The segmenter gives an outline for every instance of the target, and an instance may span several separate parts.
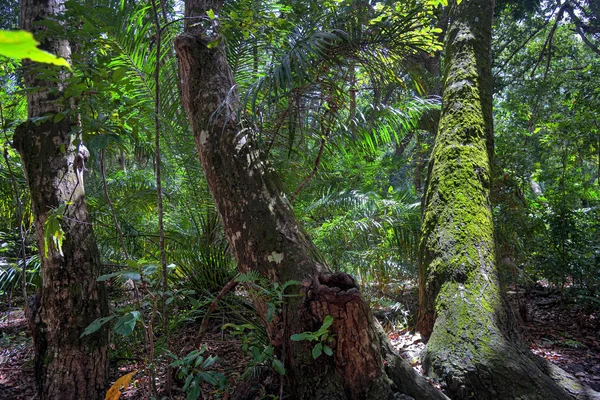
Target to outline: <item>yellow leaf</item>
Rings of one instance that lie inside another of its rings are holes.
[[[106,393],[105,400],[118,400],[121,395],[121,388],[126,389],[129,385],[133,375],[138,372],[136,371],[132,372],[121,377],[116,381]]]

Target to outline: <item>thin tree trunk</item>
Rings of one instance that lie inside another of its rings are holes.
[[[426,382],[421,378],[411,376],[399,367],[394,376],[384,368],[384,360],[388,365],[407,364],[387,349],[385,336],[378,328],[353,279],[345,274],[331,274],[327,266],[319,260],[318,251],[302,231],[289,203],[281,191],[274,172],[261,158],[252,131],[240,128],[236,116],[238,101],[234,80],[222,44],[215,45],[219,33],[215,25],[208,27],[187,19],[186,32],[175,40],[181,77],[183,101],[189,117],[206,179],[222,219],[226,234],[241,272],[255,270],[273,282],[302,281],[301,287],[292,287],[288,292],[296,290],[297,296],[289,298],[280,314],[266,325],[270,341],[278,350],[277,354],[285,364],[289,392],[297,399],[391,399],[396,390],[417,391],[412,396],[424,399],[445,398],[428,384],[425,389],[415,389],[414,382]],[[318,330],[327,315],[335,317],[329,332],[334,333],[333,357],[322,355],[315,360],[310,352],[315,344],[306,341],[294,342],[289,339],[292,334]],[[186,17],[203,17],[208,9],[218,15],[223,1],[211,0],[187,0]],[[267,305],[260,299],[255,299],[256,307],[266,322]]]
[[[497,269],[492,214],[489,197],[491,182],[491,162],[493,151],[491,52],[491,36],[493,0],[463,0],[459,5],[451,5],[449,29],[446,38],[443,101],[439,130],[430,162],[420,254],[419,289],[420,308],[417,327],[429,340],[423,360],[425,370],[443,381],[450,396],[455,399],[544,399],[593,398],[596,394],[580,385],[575,379],[551,364],[533,355],[521,342],[502,292]]]
[[[83,172],[88,153],[84,146],[74,146],[72,130],[76,125],[68,115],[58,122],[53,122],[57,112],[68,111],[68,101],[61,96],[64,85],[61,81],[68,76],[65,71],[58,72],[61,82],[54,84],[35,76],[40,72],[38,66],[28,63],[24,75],[27,88],[40,88],[28,95],[28,121],[19,126],[15,133],[14,146],[20,153],[30,190],[38,247],[40,252],[42,283],[33,307],[30,311],[35,351],[35,372],[40,399],[100,399],[104,397],[108,366],[107,349],[108,335],[106,329],[81,338],[81,333],[94,319],[107,315],[107,303],[102,286],[96,282],[100,267],[99,254],[88,217],[83,184]],[[62,3],[56,0],[23,0],[21,4],[21,27],[30,31],[35,30],[34,22],[60,13],[63,9]],[[61,249],[54,245],[46,245],[46,220],[62,205],[65,212],[58,216],[64,236]],[[42,48],[70,60],[70,48],[67,41],[47,39]],[[49,120],[37,125],[31,119],[48,115]]]

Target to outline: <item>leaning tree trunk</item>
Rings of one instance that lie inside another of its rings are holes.
[[[418,329],[426,336],[430,336],[423,362],[426,371],[440,378],[447,386],[446,390],[454,399],[545,399],[592,398],[596,393],[581,386],[573,377],[530,353],[520,340],[501,290],[496,262],[492,215],[489,197],[493,146],[491,52],[491,36],[493,0],[463,0],[459,5],[451,5],[449,29],[446,36],[443,102],[439,129],[431,159],[425,202],[421,251]]]
[[[218,42],[218,18],[209,25],[206,11],[211,10],[218,15],[222,5],[222,0],[187,0],[186,5],[186,33],[178,37],[175,42],[179,63],[183,101],[189,117],[206,179],[222,219],[226,234],[241,271],[256,270],[272,282],[303,281],[298,296],[286,302],[281,313],[267,325],[268,336],[286,365],[286,378],[294,397],[300,399],[390,399],[398,389],[421,399],[445,398],[412,371],[410,367],[390,350],[352,278],[344,274],[330,274],[327,266],[318,260],[316,249],[300,228],[289,203],[282,194],[272,170],[263,162],[251,129],[243,129],[236,119],[239,103],[231,70],[226,58],[224,44]],[[335,318],[330,330],[335,336],[332,357],[323,355],[315,360],[310,353],[314,343],[290,341],[290,335],[306,331],[317,331],[328,314]],[[266,305],[258,298],[255,305],[266,321]],[[386,371],[384,364],[395,367],[392,371]]]
[[[20,153],[30,190],[38,246],[40,254],[42,284],[28,311],[32,329],[35,352],[35,372],[40,399],[100,399],[104,397],[108,367],[106,330],[80,338],[84,329],[96,318],[106,315],[107,304],[103,289],[95,280],[99,272],[99,254],[90,224],[84,195],[83,180],[84,163],[88,151],[82,146],[73,146],[73,132],[77,128],[69,114],[69,101],[62,96],[66,71],[58,72],[58,84],[38,76],[50,67],[26,63],[24,75],[26,86],[33,89],[28,95],[28,120],[16,129],[13,145]],[[31,31],[39,29],[34,23],[62,12],[63,6],[59,0],[22,0],[21,5],[21,28]],[[70,60],[69,41],[47,38],[42,45],[44,49]],[[60,247],[51,243],[50,235],[60,232],[53,223],[56,213],[64,236]],[[66,115],[62,120],[54,117],[61,111]],[[33,121],[44,117],[42,124]],[[51,223],[45,224],[51,218]]]

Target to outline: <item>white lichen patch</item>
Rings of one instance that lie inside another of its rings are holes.
[[[284,253],[278,253],[274,251],[267,257],[268,261],[273,262],[277,263],[275,264],[280,264],[284,257]]]
[[[203,130],[200,132],[199,139],[199,143],[202,147],[207,142],[208,138],[208,132],[207,130]]]

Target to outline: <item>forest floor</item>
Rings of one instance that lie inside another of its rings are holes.
[[[596,391],[600,391],[600,311],[598,307],[586,308],[577,303],[564,301],[557,293],[539,291],[528,299],[521,298],[521,313],[525,318],[522,325],[522,334],[532,351],[571,373]],[[0,305],[0,400],[36,400],[33,372],[33,348],[22,309],[14,306]],[[413,366],[417,371],[422,372],[419,355],[425,345],[419,334],[402,327],[416,307],[415,294],[407,292],[403,297],[394,299],[403,307],[381,307],[375,312],[387,331],[392,344]],[[206,354],[216,355],[220,358],[211,368],[222,372],[227,379],[227,388],[235,387],[250,360],[241,351],[239,338],[224,334],[217,328],[208,332],[205,340]],[[185,354],[194,348],[194,341],[199,328],[199,324],[189,324],[178,329],[173,341],[177,354]],[[132,384],[120,398],[126,399],[142,399],[147,392],[147,379],[141,371],[133,377]],[[141,360],[127,359],[111,364],[110,378],[112,382],[127,373],[141,368]],[[224,391],[205,386],[204,394],[206,399],[226,399],[230,396]],[[174,398],[185,398],[179,389],[174,389]],[[518,300],[513,292],[511,299],[514,306],[518,309]],[[164,370],[159,376],[158,382],[164,382]]]

